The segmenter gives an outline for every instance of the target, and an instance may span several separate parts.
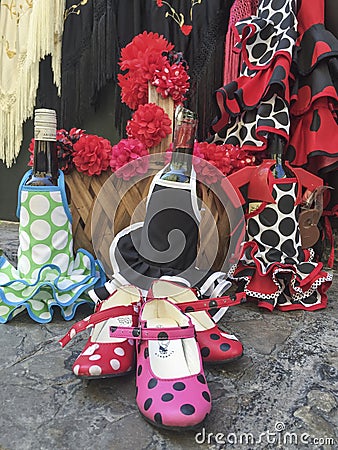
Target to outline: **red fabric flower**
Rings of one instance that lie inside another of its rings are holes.
[[[106,139],[95,135],[85,134],[80,137],[73,147],[73,161],[77,170],[85,173],[91,176],[94,175],[100,175],[102,171],[106,171],[109,166],[112,148],[110,142]]]
[[[204,160],[208,162],[210,165],[201,163],[198,168],[198,172],[205,181],[209,184],[217,182],[220,178],[220,172],[224,175],[229,174],[232,168],[231,161],[230,157],[225,153],[223,148],[221,148],[222,146],[211,143],[201,142],[197,144],[199,150],[204,156]],[[218,170],[218,171],[213,170],[210,164]]]
[[[149,167],[149,161],[147,157],[149,152],[145,145],[137,139],[122,139],[120,142],[112,147],[112,152],[110,162],[111,169],[115,172],[118,177],[127,180],[138,174],[143,174],[147,172]]]
[[[118,74],[118,78],[119,84],[121,88],[121,98],[122,102],[126,104],[130,109],[135,110],[140,106],[148,102],[148,81],[144,77],[141,71],[138,71],[124,75]]]
[[[157,87],[157,91],[164,97],[172,96],[176,105],[183,102],[185,94],[189,88],[187,69],[185,62],[172,58],[174,46],[166,40],[163,36],[156,33],[146,31],[138,35],[121,51],[121,58],[119,64],[122,70],[127,72],[118,76],[118,82],[121,88],[121,96],[122,102],[126,103],[131,109],[136,110],[138,106],[148,103],[148,83],[152,83]]]
[[[29,150],[30,154],[30,158],[28,164],[28,166],[33,166],[34,164],[34,148],[35,142],[34,138],[32,139],[31,139],[28,150]]]
[[[231,173],[236,171],[247,166],[254,165],[258,163],[256,156],[248,152],[243,150],[237,146],[226,144],[221,145],[221,146],[229,157],[231,161],[232,167]]]
[[[140,105],[133,115],[132,119],[128,121],[126,129],[128,137],[138,139],[148,148],[155,146],[160,143],[162,139],[171,133],[171,121],[169,117],[162,108],[153,103],[148,103],[144,105]]]
[[[246,166],[256,164],[257,160],[255,156],[239,148],[240,147],[229,144],[217,145],[213,143],[201,142],[195,142],[193,154],[193,165],[199,180],[204,182],[208,185],[218,182],[221,179],[222,175],[228,175]],[[169,163],[171,158],[172,144],[166,154],[166,162]]]
[[[163,36],[156,33],[144,31],[144,32],[134,37],[128,45],[121,50],[120,66],[122,70],[138,70],[141,68],[147,67],[157,60],[162,58],[162,53],[171,51],[174,47],[173,45],[166,40]]]
[[[156,88],[157,92],[160,93],[163,98],[170,96],[174,99],[175,105],[182,104],[185,98],[185,94],[189,88],[189,80],[190,78],[185,68],[182,64],[175,64],[171,65],[167,61],[162,68],[156,70],[154,76],[152,83]]]

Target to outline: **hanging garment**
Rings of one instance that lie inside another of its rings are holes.
[[[64,128],[80,127],[83,122],[89,115],[94,113],[98,94],[108,81],[112,79],[120,56],[117,44],[117,32],[113,7],[113,0],[86,0],[79,2],[68,0],[66,2],[63,42],[62,67],[62,93],[60,112],[60,120]]]
[[[14,268],[4,257],[0,257],[0,323],[6,322],[25,309],[33,320],[42,323],[51,322],[54,307],[59,307],[62,315],[66,320],[72,319],[78,306],[84,303],[94,305],[86,293],[87,289],[101,284],[105,281],[105,277],[98,261],[94,260],[93,256],[85,250],[79,249],[75,258],[73,254],[72,219],[66,196],[63,173],[59,171],[58,186],[29,186],[25,184],[31,175],[32,171],[28,171],[21,181],[18,193],[18,205],[17,214],[20,220],[19,233],[18,266]]]
[[[291,124],[290,139],[287,155],[288,160],[295,166],[304,167],[314,173],[323,176],[329,172],[337,170],[338,166],[338,152],[336,143],[338,139],[338,123],[337,119],[338,99],[338,40],[336,36],[325,28],[324,21],[325,4],[324,0],[319,0],[314,3],[309,0],[302,0],[297,16],[299,36],[296,46],[292,69],[292,76],[294,80],[292,83],[290,112],[292,120]]]
[[[242,249],[242,255],[240,261],[229,270],[229,278],[239,284],[239,289],[245,292],[248,299],[255,300],[259,306],[272,310],[276,307],[282,310],[314,310],[327,307],[327,297],[326,292],[332,281],[332,274],[323,270],[323,263],[314,261],[314,251],[310,248],[303,250],[300,229],[300,205],[304,188],[314,189],[323,183],[320,179],[302,169],[292,169],[288,166],[294,173],[294,177],[275,179],[270,169],[276,163],[272,160],[266,160],[261,166],[243,169],[227,177],[241,196],[239,187],[248,186],[247,202],[242,196],[243,203],[246,203],[247,237]]]
[[[297,23],[294,11],[294,0],[267,1],[261,0],[258,7],[257,15],[241,21],[235,25],[238,35],[238,47],[241,51],[243,62],[240,77],[216,91],[216,99],[219,110],[211,129],[215,135],[211,140],[216,143],[225,143],[237,145],[246,150],[256,151],[265,149],[267,145],[267,133],[279,134],[288,140],[290,122],[288,109],[289,99],[289,76],[293,50],[297,34]]]
[[[24,2],[18,1],[0,2],[0,28],[1,32],[0,49],[0,158],[9,167],[13,164],[19,152],[23,134],[22,129],[23,124],[33,113],[37,88],[39,83],[39,62],[48,55],[52,55],[52,68],[54,76],[54,82],[59,89],[60,95],[61,77],[61,45],[63,29],[63,19],[65,0],[52,0],[47,2],[43,0],[31,0]]]
[[[258,0],[235,0],[231,8],[229,20],[228,30],[226,35],[225,44],[224,67],[224,77],[223,81],[224,86],[239,77],[240,72],[241,56],[239,52],[235,47],[236,43],[236,36],[234,30],[236,23],[253,15],[257,15]]]

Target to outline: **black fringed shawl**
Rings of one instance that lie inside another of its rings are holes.
[[[68,128],[75,126],[80,127],[84,118],[94,111],[98,93],[111,79],[115,93],[115,123],[122,136],[126,121],[131,117],[131,112],[120,100],[120,91],[117,85],[118,64],[121,49],[131,41],[133,37],[145,30],[159,33],[175,45],[175,51],[182,51],[190,67],[191,85],[187,106],[197,111],[200,118],[199,139],[204,139],[215,112],[213,101],[213,92],[222,82],[224,44],[230,10],[233,0],[189,1],[170,0],[162,3],[155,0],[89,0],[83,5],[67,0],[67,5],[63,42],[62,79],[62,94],[60,112],[60,121],[63,127]],[[184,26],[180,27],[173,17],[172,8],[184,18]],[[190,16],[192,4],[192,21]],[[193,27],[188,35],[189,27]]]

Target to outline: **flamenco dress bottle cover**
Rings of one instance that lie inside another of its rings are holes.
[[[19,186],[17,214],[19,221],[19,243],[17,268],[10,264],[4,256],[0,257],[0,323],[5,323],[25,309],[33,320],[42,323],[52,321],[53,307],[58,306],[63,317],[68,321],[73,317],[78,306],[84,303],[93,304],[85,291],[104,281],[104,274],[98,261],[85,250],[79,249],[74,258],[73,251],[72,219],[67,200],[63,172],[57,170],[53,153],[53,146],[48,144],[55,139],[56,124],[51,136],[39,138],[37,130],[39,131],[38,117],[50,122],[50,110],[37,110],[35,118],[35,147],[34,170],[26,172]]]
[[[292,168],[286,163],[286,176],[279,178],[275,178],[271,169],[276,165],[276,160],[272,159],[263,161],[260,166],[243,169],[229,176],[229,181],[238,188],[238,193],[241,197],[240,188],[245,185],[249,188],[247,201],[243,201],[246,211],[247,237],[242,249],[242,255],[240,261],[231,268],[228,277],[239,284],[239,289],[245,292],[248,299],[255,300],[259,306],[272,310],[276,307],[282,310],[293,310],[297,309],[310,310],[325,308],[327,304],[327,291],[332,281],[332,275],[324,270],[322,262],[317,262],[312,248],[306,248],[302,239],[302,224],[301,215],[302,192],[305,187],[312,191],[323,184],[321,179],[303,169]]]
[[[196,263],[198,248],[199,225],[201,220],[201,213],[199,209],[199,202],[196,191],[196,174],[192,164],[192,154],[197,122],[197,118],[192,112],[182,107],[177,107],[175,114],[175,125],[172,160],[163,170],[156,173],[150,186],[147,198],[145,220],[131,225],[119,232],[114,238],[110,248],[110,257],[113,270],[112,280],[106,283],[104,288],[89,292],[94,300],[106,298],[115,288],[125,284],[132,284],[137,286],[146,293],[154,280],[164,277],[179,277],[184,284],[199,288],[202,294],[216,296],[215,288],[218,296],[231,285],[226,279],[226,273],[210,270],[199,270]]]

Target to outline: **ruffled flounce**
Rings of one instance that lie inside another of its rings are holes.
[[[293,166],[304,167],[309,171],[313,173],[317,173],[322,176],[326,173],[337,169],[338,165],[338,153],[337,149],[338,129],[336,115],[331,102],[329,98],[319,98],[305,114],[294,118],[291,124],[291,137],[287,152],[287,158]]]
[[[248,300],[253,300],[257,301],[258,306],[263,307],[271,311],[275,308],[282,310],[315,310],[327,307],[327,297],[326,293],[332,282],[332,274],[323,270],[323,264],[319,263],[313,262],[314,251],[304,251],[305,258],[303,262],[292,264],[277,262],[273,262],[267,265],[263,264],[258,256],[259,250],[257,243],[251,241],[244,244],[242,254],[246,253],[250,258],[241,259],[240,262],[232,267],[229,272],[229,278],[240,285],[240,289],[246,293]]]
[[[213,271],[205,271],[197,269],[194,265],[187,262],[187,268],[183,268],[171,267],[167,264],[155,264],[151,261],[145,260],[137,249],[141,238],[141,227],[134,229],[128,228],[124,230],[125,235],[120,236],[116,235],[116,246],[111,255],[113,262],[113,268],[114,272],[113,277],[122,283],[126,282],[137,286],[146,292],[150,287],[152,282],[157,279],[164,277],[179,277],[185,280],[192,286],[201,288],[210,278],[210,286],[205,287],[207,291],[213,282]]]
[[[218,113],[213,122],[211,129],[216,135],[216,141],[240,146],[247,150],[265,150],[267,133],[276,133],[288,140],[289,132],[289,102],[290,98],[289,83],[292,55],[296,37],[296,20],[289,1],[281,0],[278,4],[278,9],[274,10],[276,2],[261,2],[257,15],[240,22],[236,25],[239,36],[244,62],[240,77],[216,91],[216,100],[218,107]]]
[[[312,172],[322,175],[337,168],[338,164],[338,151],[335,143],[338,139],[338,124],[336,112],[338,105],[338,40],[320,24],[315,24],[305,31],[301,39],[295,55],[293,70],[294,82],[292,87],[290,113],[292,118],[291,133],[287,157],[293,165],[304,167]]]
[[[308,28],[299,39],[299,43],[297,43],[295,54],[293,60],[293,64],[295,65],[297,72],[300,76],[306,76],[313,72],[319,63],[326,59],[326,63],[333,58],[337,58],[338,54],[338,40],[330,31],[326,30],[323,24],[317,23]]]
[[[77,253],[74,263],[70,265],[66,274],[61,272],[60,268],[52,263],[41,266],[36,279],[22,279],[18,270],[3,257],[0,258],[0,323],[6,323],[22,311],[26,310],[31,318],[40,323],[46,323],[52,320],[54,307],[58,307],[64,320],[71,320],[74,316],[78,306],[85,303],[95,305],[87,294],[87,290],[105,282],[105,277],[99,262],[95,260],[91,254],[81,248]]]
[[[267,147],[267,133],[271,132],[280,135],[288,140],[289,136],[290,122],[288,104],[284,99],[274,94],[269,100],[261,101],[257,107],[253,109],[245,110],[239,115],[235,117],[229,117],[228,121],[223,122],[227,124],[209,139],[209,141],[217,144],[221,144],[225,143],[240,146],[243,150],[254,151],[264,151]]]
[[[246,19],[239,21],[235,26],[235,35],[237,35],[237,40],[236,49],[241,51],[244,62],[249,70],[260,70],[268,68],[276,56],[283,53],[291,62],[293,45],[297,37],[297,33],[296,29],[297,21],[291,7],[291,1],[287,0],[280,0],[276,10],[270,6],[275,2],[267,1],[261,1],[258,9],[257,16],[252,16]]]

